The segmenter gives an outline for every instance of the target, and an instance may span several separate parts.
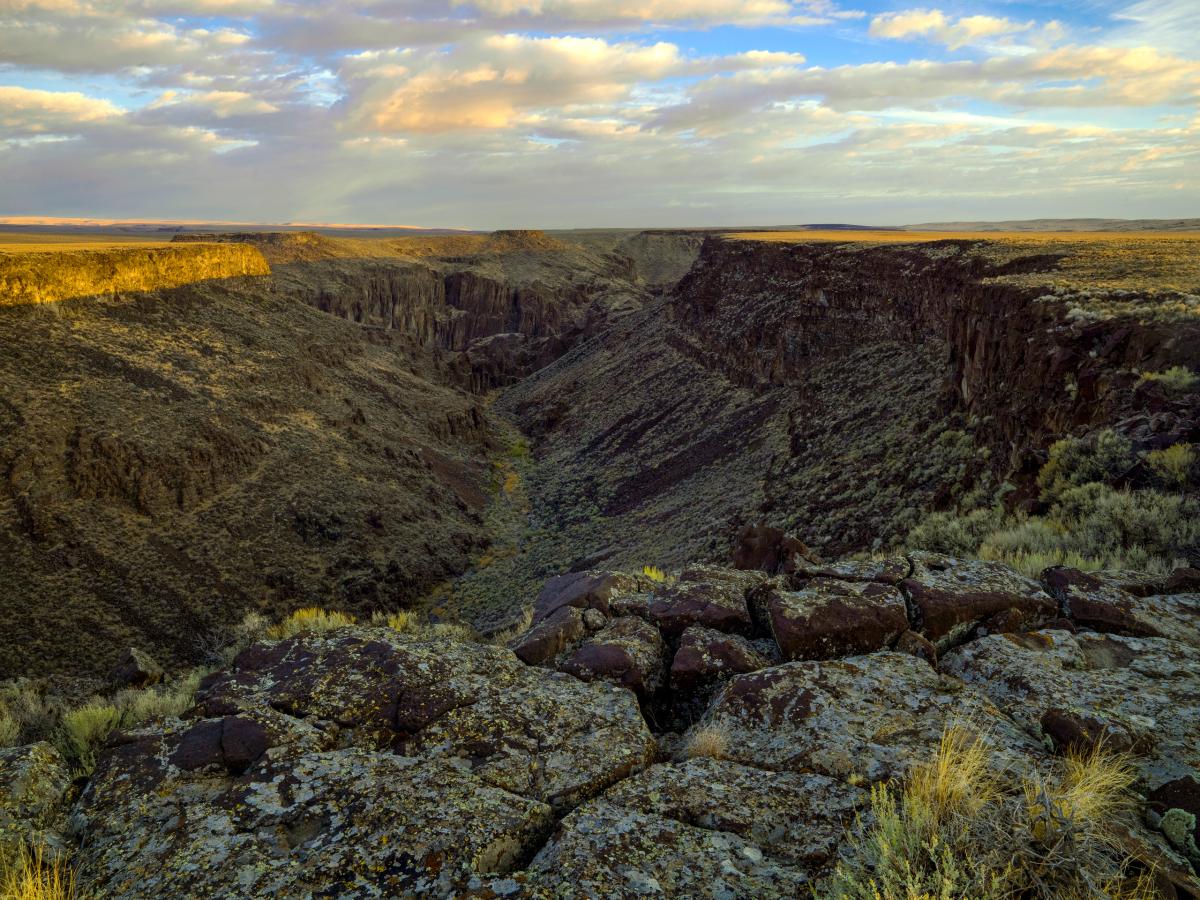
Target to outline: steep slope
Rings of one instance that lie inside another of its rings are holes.
[[[0,309],[0,570],[5,574],[0,606],[7,636],[0,650],[0,674],[104,671],[132,644],[178,663],[197,657],[201,638],[257,609],[280,613],[306,604],[395,608],[466,565],[469,554],[487,540],[480,523],[490,477],[487,467],[488,427],[479,401],[447,385],[455,372],[438,352],[401,333],[369,331],[321,312],[262,279],[196,285],[160,293]]]

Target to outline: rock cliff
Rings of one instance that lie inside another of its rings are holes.
[[[198,244],[193,246],[177,247],[69,251],[56,253],[0,253],[0,306],[50,303],[87,297],[162,290],[198,282],[246,276],[267,276],[271,270],[259,250],[243,245]]]

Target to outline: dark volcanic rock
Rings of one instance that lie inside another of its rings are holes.
[[[733,556],[734,567],[743,570],[749,569],[763,571],[772,575],[793,573],[801,562],[812,562],[812,553],[803,542],[779,529],[764,525],[745,526],[739,534]]]
[[[735,677],[718,693],[697,728],[712,728],[727,735],[729,760],[774,771],[815,772],[842,779],[857,775],[871,781],[899,776],[918,761],[933,758],[946,726],[969,723],[996,752],[996,760],[1027,767],[1029,754],[1040,755],[1042,749],[978,692],[953,681],[941,679],[924,661],[903,653],[879,652],[843,660],[794,662]]]
[[[20,852],[21,847],[45,847],[49,857],[65,852],[68,844],[64,837],[66,830],[66,803],[71,781],[66,762],[50,743],[40,742],[26,746],[0,749],[0,861],[14,859]]]
[[[771,662],[745,638],[697,626],[687,628],[682,635],[671,665],[670,684],[673,691],[688,693],[700,691],[730,676],[755,671],[768,666]]]
[[[1143,637],[1165,637],[1200,647],[1200,592],[1165,593],[1169,584],[1186,589],[1193,587],[1186,573],[1194,570],[1179,569],[1174,579],[1163,579],[1161,584],[1146,584],[1123,577],[1118,573],[1085,573],[1072,568],[1054,567],[1045,571],[1042,577],[1071,619],[1079,625],[1099,631]],[[1147,589],[1159,589],[1164,593],[1144,594],[1134,592]]]
[[[585,643],[559,667],[562,671],[587,681],[601,679],[632,690],[643,698],[652,695],[664,681],[667,647],[657,629],[641,619],[634,617],[623,617],[614,620]]]
[[[675,585],[656,592],[649,606],[649,617],[670,637],[679,636],[688,626],[697,625],[731,633],[750,634],[752,627],[750,614],[747,604],[747,593],[766,579],[761,573],[724,569],[713,566],[694,566],[683,571]]]
[[[581,640],[587,633],[584,616],[578,608],[571,606],[562,606],[556,609],[513,642],[512,649],[521,660],[530,665],[540,665],[551,662],[560,654]]]
[[[566,573],[548,580],[534,601],[534,621],[539,622],[561,607],[568,606],[582,609],[591,608],[609,615],[609,599],[618,593],[636,591],[640,583],[639,579],[619,572],[592,572]]]
[[[550,830],[556,810],[566,811],[650,762],[656,749],[631,693],[526,666],[505,650],[470,644],[416,640],[386,629],[350,628],[254,646],[240,655],[231,671],[212,677],[202,688],[193,718],[131,733],[105,750],[76,812],[75,825],[88,833],[81,860],[90,887],[109,897],[181,896],[209,898],[276,896],[457,896],[490,883],[532,856]]]
[[[1132,761],[1151,788],[1200,770],[1200,665],[1192,646],[1164,639],[1046,630],[1024,634],[993,635],[976,640],[941,657],[942,668],[982,691],[1031,735],[1042,735],[1045,720],[1055,741],[1087,740],[1086,733],[1114,733],[1138,752]]]
[[[975,560],[961,560],[930,553],[913,553],[910,558],[913,564],[913,573],[900,584],[910,599],[916,619],[913,626],[942,649],[961,643],[977,627],[996,614],[1016,610],[1015,621],[1026,628],[1039,626],[1057,613],[1056,605],[1039,584],[1000,564]]]
[[[909,626],[904,597],[897,588],[876,582],[856,583],[818,577],[800,591],[774,590],[766,597],[765,606],[772,633],[785,659],[826,659],[868,652],[890,646]]]
[[[109,673],[109,680],[115,685],[124,687],[143,688],[159,683],[163,677],[163,669],[147,654],[135,648],[130,648],[124,659]]]

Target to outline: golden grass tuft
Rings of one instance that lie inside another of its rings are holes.
[[[978,897],[1077,898],[1095,896],[1095,886],[1102,885],[1106,897],[1139,900],[1156,896],[1151,872],[1131,873],[1132,861],[1117,850],[1112,830],[1133,822],[1133,770],[1126,758],[1098,749],[1057,761],[1050,773],[1019,776],[998,768],[984,739],[966,728],[953,727],[946,730],[934,759],[913,769],[901,785],[877,784],[871,787],[869,816],[861,820],[822,896],[866,900]]]
[[[298,609],[285,619],[267,629],[266,636],[272,639],[285,639],[304,632],[321,633],[352,625],[358,620],[352,615],[336,611],[329,611],[316,607]]]
[[[688,739],[684,749],[684,754],[686,758],[706,757],[719,760],[728,758],[730,739],[728,730],[724,727],[719,725],[709,724],[694,730]]]
[[[68,861],[62,856],[48,857],[41,846],[33,850],[23,847],[16,859],[6,862],[0,872],[0,896],[7,900],[73,900],[77,895],[76,875]]]
[[[668,581],[668,577],[662,569],[656,566],[650,565],[644,565],[641,573],[655,583],[664,583]]]

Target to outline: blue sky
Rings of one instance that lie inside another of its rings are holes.
[[[0,0],[0,216],[382,223],[480,227],[667,226],[855,221],[888,224],[926,220],[1088,216],[1169,217],[1200,216],[1200,47],[1194,40],[1198,0],[1094,0],[1090,2],[843,3],[837,0],[259,0]]]

